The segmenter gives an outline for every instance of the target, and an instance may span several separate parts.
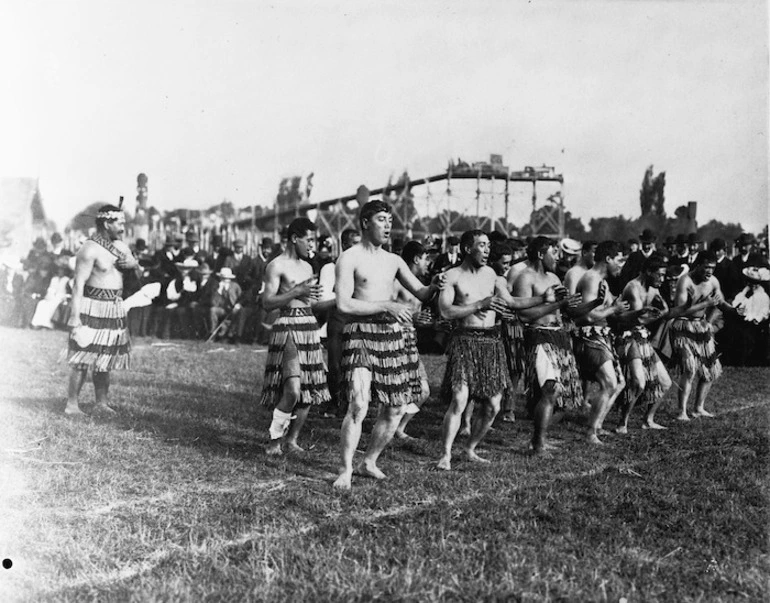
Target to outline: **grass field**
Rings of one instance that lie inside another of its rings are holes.
[[[439,453],[439,434],[444,405],[434,397],[409,426],[420,442],[392,445],[380,463],[390,478],[383,483],[354,476],[353,493],[338,493],[331,488],[338,457],[339,420],[312,415],[300,441],[308,450],[302,457],[266,458],[268,413],[255,406],[266,354],[254,348],[136,340],[133,370],[113,375],[112,396],[117,418],[74,420],[62,416],[68,371],[58,359],[66,334],[0,329],[3,376],[0,403],[0,558],[13,560],[12,569],[0,569],[0,600],[265,600],[318,601],[360,600],[665,601],[763,601],[768,597],[768,422],[770,369],[728,369],[712,390],[709,406],[719,417],[674,424],[673,393],[658,417],[671,428],[664,432],[641,431],[639,413],[628,436],[611,435],[602,449],[585,446],[579,416],[566,416],[551,432],[563,445],[555,456],[534,459],[526,453],[532,422],[498,423],[481,447],[494,464],[483,467],[456,460],[451,474],[430,470]],[[433,390],[437,390],[443,371],[443,357],[425,357]],[[92,385],[86,385],[84,400],[93,400]],[[613,427],[618,415],[611,413],[606,426]]]

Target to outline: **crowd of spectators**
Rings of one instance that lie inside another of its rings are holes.
[[[198,235],[193,231],[168,235],[160,249],[150,250],[143,239],[136,239],[132,248],[143,270],[141,277],[125,278],[124,299],[153,284],[152,303],[131,308],[127,319],[131,336],[226,341],[231,343],[266,344],[273,316],[262,309],[260,301],[266,264],[283,251],[282,243],[265,236],[251,255],[245,251],[244,240],[236,238],[228,248],[220,235],[213,235],[204,250]],[[677,278],[697,262],[699,253],[713,253],[716,258],[715,277],[719,280],[724,296],[736,311],[714,316],[719,351],[725,365],[770,365],[768,282],[770,275],[768,261],[767,241],[758,242],[751,234],[741,234],[734,242],[718,238],[705,243],[694,234],[668,237],[661,243],[652,231],[644,229],[639,238],[626,241],[627,259],[620,275],[609,283],[614,295],[621,292],[625,284],[639,274],[646,258],[655,253],[667,258],[667,279],[662,288],[663,296],[672,295]],[[17,268],[3,267],[4,292],[4,323],[21,328],[66,329],[76,249],[65,249],[60,234],[54,233],[48,242],[39,237],[26,257]],[[426,279],[461,263],[460,239],[454,236],[427,235],[422,241],[430,267]],[[506,237],[503,233],[492,232],[489,262],[501,276],[514,264],[525,261],[526,240]],[[451,326],[426,309],[417,328],[421,351],[442,352]],[[560,241],[561,258],[555,268],[560,280],[577,261],[590,267],[597,242],[566,239]],[[334,264],[337,242],[328,236],[320,236],[311,263],[317,276],[327,264]],[[400,253],[406,241],[394,237],[390,251]]]

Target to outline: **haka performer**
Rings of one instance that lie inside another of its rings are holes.
[[[97,232],[85,242],[77,253],[69,325],[71,329],[69,337],[67,358],[71,369],[65,414],[75,416],[83,414],[79,406],[79,395],[88,373],[91,368],[95,395],[94,413],[114,414],[114,410],[108,405],[110,381],[110,370],[130,368],[130,343],[122,297],[123,281],[123,271],[136,270],[139,264],[122,238],[125,230],[125,216],[120,207],[105,205],[98,210],[95,221]]]
[[[282,455],[284,443],[288,451],[303,452],[296,441],[312,405],[319,405],[330,400],[327,382],[327,372],[319,332],[319,326],[312,310],[324,310],[320,305],[332,306],[333,301],[319,303],[322,292],[308,260],[315,246],[315,224],[307,218],[296,218],[288,227],[286,249],[267,265],[262,303],[265,311],[280,309],[280,314],[273,326],[270,338],[261,399],[262,404],[274,410],[269,432],[271,439],[266,451],[270,455]]]
[[[429,286],[423,285],[412,273],[402,258],[383,249],[390,236],[392,218],[390,206],[382,201],[369,201],[361,208],[359,218],[362,234],[362,241],[341,254],[336,265],[336,299],[338,309],[349,317],[343,331],[343,354],[342,361],[343,381],[347,386],[348,410],[341,428],[341,471],[333,487],[346,490],[351,488],[354,454],[360,440],[362,425],[372,398],[381,406],[367,450],[357,471],[366,476],[382,480],[386,477],[376,464],[380,454],[391,440],[406,408],[412,398],[410,364],[404,336],[404,324],[412,321],[411,307],[395,301],[394,282],[398,282],[421,301],[425,301],[443,287],[444,275],[437,275]]]

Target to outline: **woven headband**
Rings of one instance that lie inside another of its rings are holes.
[[[125,216],[123,211],[112,210],[110,211],[102,212],[98,212],[95,219],[111,220],[115,220]]]

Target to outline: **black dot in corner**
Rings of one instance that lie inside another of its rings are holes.
[[[12,568],[13,563],[11,559],[5,558],[7,559],[3,559],[2,564],[3,568],[7,570]]]

